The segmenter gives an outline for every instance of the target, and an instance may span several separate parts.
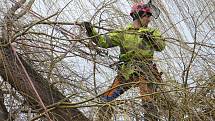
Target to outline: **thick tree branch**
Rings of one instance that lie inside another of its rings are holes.
[[[43,107],[38,107],[39,101],[37,97],[35,97],[35,92],[32,88],[28,80],[27,79],[26,75],[17,59],[14,54],[10,46],[8,46],[0,49],[0,75],[2,76],[4,80],[8,81],[11,85],[13,87],[20,93],[25,97],[29,105],[30,106],[34,109],[42,108]],[[37,91],[40,92],[39,95],[46,107],[47,106],[56,103],[66,97],[61,94],[56,88],[50,87],[48,81],[44,78],[38,73],[26,62],[20,57],[21,61],[25,68],[34,85],[35,86]],[[52,117],[62,121],[89,121],[89,119],[84,116],[82,112],[75,108],[67,109],[60,109],[56,108],[55,110],[51,111],[51,113]]]

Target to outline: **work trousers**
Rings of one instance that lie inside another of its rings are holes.
[[[119,71],[119,73],[116,77],[111,87],[102,95],[102,99],[108,102],[113,100],[118,97],[132,87],[134,87],[138,86],[140,90],[140,95],[141,95],[143,100],[147,102],[152,101],[153,101],[154,96],[153,95],[152,93],[156,92],[156,91],[158,87],[157,83],[160,83],[162,79],[161,78],[161,74],[159,73],[157,68],[155,64],[151,63],[147,63],[142,67],[138,66],[139,69],[137,69],[138,71],[131,75],[130,76],[128,80],[125,79]],[[150,95],[151,93],[152,95]]]
[[[101,99],[107,102],[111,101],[118,97],[132,87],[134,87],[138,86],[140,90],[140,94],[142,97],[143,105],[142,105],[145,111],[144,114],[144,121],[158,121],[158,110],[156,106],[154,104],[154,97],[153,93],[157,91],[158,85],[155,83],[159,83],[162,81],[161,77],[161,73],[159,73],[157,68],[156,65],[151,62],[147,63],[146,63],[142,66],[137,66],[137,71],[130,76],[128,80],[127,81],[119,71],[119,73],[116,77],[112,85],[101,97]],[[101,108],[100,108],[98,112],[99,112],[100,116],[99,115],[99,120],[107,121],[111,121],[110,120],[113,114],[113,108],[107,105]]]

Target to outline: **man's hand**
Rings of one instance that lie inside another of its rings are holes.
[[[89,22],[82,22],[82,24],[85,28],[86,29],[86,33],[89,37],[93,36],[93,28],[91,23]]]
[[[82,25],[85,27],[87,36],[89,37],[93,37],[91,39],[89,40],[91,40],[96,44],[98,44],[99,43],[98,36],[96,36],[95,35],[93,32],[93,27],[91,23],[89,22],[82,22]],[[92,36],[94,36],[96,37],[94,37]]]
[[[144,32],[141,36],[140,34],[140,38],[142,38],[147,41],[153,41],[153,34],[154,30],[153,32]]]

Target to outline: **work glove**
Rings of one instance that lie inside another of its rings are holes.
[[[89,22],[82,22],[82,25],[85,27],[87,36],[92,37],[93,35],[93,28],[91,23]]]
[[[149,32],[148,30],[147,32],[144,32],[141,36],[140,34],[140,38],[142,38],[147,41],[152,42],[153,40],[153,33],[154,31]]]
[[[99,43],[98,37],[97,36],[95,37],[92,36],[96,36],[95,35],[93,32],[93,27],[91,23],[89,22],[82,22],[82,25],[85,27],[87,36],[89,37],[93,37],[94,38],[89,39],[91,40],[96,44],[98,45]]]

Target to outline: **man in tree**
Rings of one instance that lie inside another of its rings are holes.
[[[146,94],[150,94],[155,92],[158,87],[155,83],[161,82],[161,76],[157,69],[155,64],[152,62],[154,51],[162,51],[165,47],[165,43],[163,38],[162,38],[158,29],[148,28],[148,25],[151,20],[151,16],[157,17],[154,13],[160,10],[151,4],[145,4],[142,2],[133,5],[132,9],[130,14],[133,19],[133,23],[128,25],[129,26],[122,30],[117,31],[113,31],[103,36],[99,35],[89,22],[85,22],[83,23],[86,29],[86,32],[88,36],[92,37],[92,41],[100,47],[105,48],[109,48],[117,46],[121,47],[120,48],[120,52],[119,59],[120,61],[118,74],[115,79],[110,89],[101,96],[102,100],[109,102],[113,100],[122,94],[127,90],[133,86],[139,86],[140,92],[143,102],[143,106],[146,112],[144,116],[145,121],[157,121],[158,119],[157,113],[158,113],[157,109],[153,103],[155,99],[154,99],[153,95],[144,95]],[[128,84],[132,82],[132,84]]]

